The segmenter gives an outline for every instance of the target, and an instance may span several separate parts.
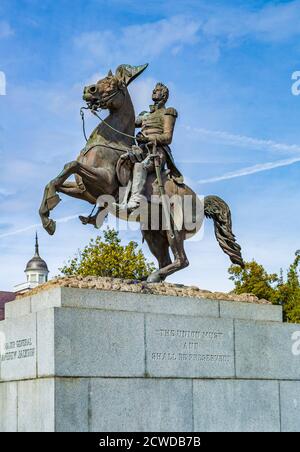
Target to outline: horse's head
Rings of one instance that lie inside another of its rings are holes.
[[[83,98],[92,110],[102,109],[117,110],[123,105],[127,92],[127,86],[147,68],[148,64],[144,64],[146,65],[138,66],[122,65],[117,68],[115,75],[110,70],[106,77],[98,81],[96,84],[88,86],[84,88]]]

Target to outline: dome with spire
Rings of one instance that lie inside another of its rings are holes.
[[[36,233],[35,252],[35,253],[32,259],[28,262],[26,267],[25,272],[30,271],[36,271],[49,272],[48,267],[45,261],[40,257],[39,252],[39,248],[38,237]]]
[[[40,257],[39,251],[39,247],[38,236],[36,232],[35,243],[35,253],[33,257],[29,261],[26,266],[25,272],[27,281],[25,283],[17,284],[14,288],[15,293],[22,294],[27,292],[48,281],[49,270],[46,262]]]

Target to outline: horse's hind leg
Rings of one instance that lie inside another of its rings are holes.
[[[189,264],[189,262],[185,252],[184,245],[184,231],[174,231],[174,239],[170,241],[170,246],[167,235],[167,232],[162,231],[160,232],[165,234],[165,239],[170,247],[173,253],[174,257],[174,262],[169,261],[169,262],[151,275],[150,275],[147,282],[159,282],[165,280],[169,276],[174,273],[182,269],[186,268]]]
[[[169,245],[167,237],[164,231],[160,231],[142,230],[143,237],[146,241],[151,252],[157,260],[159,265],[159,270],[171,264],[172,262],[170,256],[169,249]]]

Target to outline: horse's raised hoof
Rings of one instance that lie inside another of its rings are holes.
[[[48,222],[45,226],[44,224],[44,228],[48,233],[48,234],[52,236],[52,234],[53,236],[56,230],[56,222],[54,220],[50,219],[49,220]]]
[[[159,283],[163,281],[163,279],[160,275],[158,271],[153,273],[147,278],[147,282],[150,283]]]

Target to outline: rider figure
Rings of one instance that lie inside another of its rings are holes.
[[[150,111],[141,113],[136,120],[136,128],[141,128],[141,131],[137,134],[136,139],[140,146],[133,146],[130,152],[124,155],[123,158],[129,158],[134,161],[133,177],[131,195],[128,203],[119,205],[119,209],[133,211],[139,207],[143,199],[143,193],[147,180],[148,175],[155,172],[154,155],[150,153],[156,144],[156,157],[159,156],[161,172],[167,166],[170,171],[170,176],[182,183],[182,175],[175,165],[169,145],[173,142],[172,141],[175,124],[178,114],[174,108],[166,107],[166,103],[169,96],[169,90],[163,83],[158,83],[153,91],[152,98],[154,105],[150,105]]]

